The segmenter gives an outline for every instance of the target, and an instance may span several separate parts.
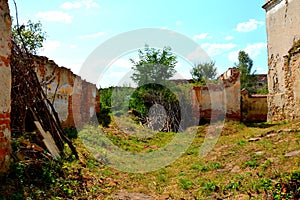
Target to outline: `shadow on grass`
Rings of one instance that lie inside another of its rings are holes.
[[[282,123],[275,123],[259,122],[256,123],[252,122],[246,122],[244,123],[247,127],[260,128],[268,128],[279,125]]]

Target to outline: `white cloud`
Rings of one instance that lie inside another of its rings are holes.
[[[232,62],[237,62],[238,60],[238,56],[239,50],[231,52],[228,54],[228,59]]]
[[[225,40],[231,40],[235,38],[232,36],[227,36],[226,35]]]
[[[76,44],[72,44],[71,46],[70,44],[70,48],[74,49],[78,47],[77,46]]]
[[[72,23],[73,17],[68,14],[64,12],[58,11],[48,11],[44,12],[38,12],[36,15],[36,17],[46,21],[54,22],[71,23]]]
[[[100,7],[98,3],[97,3],[92,0],[83,0],[82,3],[87,9],[94,8],[99,8]]]
[[[201,33],[203,34],[195,35],[193,37],[194,40],[201,39],[209,39],[214,38],[212,36],[207,33]]]
[[[262,21],[258,21],[254,19],[249,19],[249,21],[247,22],[242,22],[238,24],[237,25],[236,30],[239,32],[250,32],[255,30],[260,26],[264,25],[264,22]]]
[[[59,7],[63,9],[69,10],[77,8],[81,8],[82,6],[83,5],[79,2],[66,2],[64,3]]]
[[[201,45],[203,49],[205,49],[209,56],[214,56],[219,55],[228,51],[236,47],[236,44],[231,43],[223,44],[210,43],[206,43]]]
[[[43,49],[41,51],[41,55],[45,55],[46,56],[55,50],[59,48],[62,44],[60,41],[50,40],[46,40],[43,45]]]
[[[267,50],[267,44],[263,42],[259,43],[256,43],[248,45],[245,49],[245,51],[249,54],[250,58],[256,58],[263,50]]]
[[[99,32],[97,33],[84,35],[77,37],[80,39],[84,39],[95,38],[100,37],[106,34],[104,33],[106,32]]]
[[[177,20],[175,24],[177,25],[175,26],[179,26],[183,25],[183,22],[179,20],[178,21]]]
[[[63,3],[60,7],[63,9],[69,10],[73,9],[76,9],[84,7],[87,9],[94,8],[98,8],[100,7],[98,3],[97,3],[93,0],[80,0],[82,1],[78,1],[68,2],[70,1]]]
[[[255,59],[257,56],[261,54],[261,52],[267,49],[267,44],[262,42],[260,43],[256,43],[247,45],[245,49],[244,50],[249,56],[251,59]],[[237,62],[238,60],[238,54],[240,50],[238,50],[236,51],[230,52],[228,55],[228,59],[233,62]]]
[[[210,60],[208,55],[206,51],[204,51],[202,47],[199,46],[187,55],[186,56],[187,59],[192,63],[206,62]]]

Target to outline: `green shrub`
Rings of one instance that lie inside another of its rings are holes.
[[[194,185],[192,181],[188,179],[186,179],[180,178],[179,181],[180,184],[183,189],[187,190],[193,187]]]

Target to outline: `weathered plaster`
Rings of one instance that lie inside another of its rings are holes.
[[[300,94],[298,94],[299,88],[299,63],[296,62],[297,58],[293,55],[289,54],[289,51],[300,38],[300,1],[296,0],[268,0],[263,7],[266,11],[266,21],[268,41],[268,87],[269,91],[268,102],[268,121],[288,120],[292,120],[299,117],[299,109],[298,98]]]
[[[10,97],[11,91],[11,70],[10,66],[11,44],[11,22],[9,9],[8,4],[6,0],[0,0],[0,172],[7,170],[10,163],[11,146],[11,130],[10,126],[11,96]]]
[[[200,113],[200,118],[206,121],[228,119],[239,121],[241,116],[240,109],[240,82],[239,71],[235,68],[231,68],[219,77],[220,84],[210,84],[206,86],[194,86],[192,92],[193,117]]]
[[[99,112],[100,108],[99,101],[99,95],[98,90],[95,85],[83,80],[78,76],[74,74],[71,70],[64,67],[60,67],[53,61],[45,57],[35,56],[34,61],[38,78],[40,81],[48,98],[52,102],[61,122],[63,127],[68,127],[81,126],[84,124],[89,122],[96,112]]]

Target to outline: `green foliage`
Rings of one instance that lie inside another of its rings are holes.
[[[202,172],[204,172],[208,171],[208,167],[204,165],[196,165],[191,167],[193,168],[191,169],[196,169]]]
[[[125,87],[115,87],[112,89],[111,100],[111,109],[112,113],[116,116],[119,116],[127,113],[129,109],[129,102],[132,94],[134,90],[134,88],[123,86]]]
[[[245,88],[246,89],[251,93],[254,92],[252,88],[255,84],[257,80],[256,79],[254,75],[255,72],[252,73],[253,61],[245,51],[239,51],[238,59],[238,63],[234,65],[239,69],[240,73],[241,89]]]
[[[113,88],[111,87],[109,88],[100,88],[99,92],[100,94],[100,108],[103,109],[110,109],[111,107],[111,100],[112,92]]]
[[[177,61],[175,56],[171,53],[171,47],[164,47],[161,51],[160,49],[150,48],[146,44],[144,50],[138,50],[140,60],[136,62],[132,59],[130,59],[134,66],[132,68],[134,71],[133,75],[131,76],[132,80],[138,84],[139,87],[145,84],[151,83],[164,84],[166,80],[167,80],[175,74],[176,70],[174,69],[176,65]]]
[[[111,87],[109,88],[100,88],[99,92],[100,94],[100,112],[95,115],[97,115],[98,123],[104,127],[108,127],[111,122],[111,118],[110,114],[111,112],[111,100],[112,92],[113,88]]]
[[[78,136],[78,132],[76,128],[74,127],[70,128],[66,128],[64,129],[64,133],[67,133],[65,134],[69,137],[68,138],[72,139],[76,139]]]
[[[180,107],[179,102],[177,97],[169,88],[159,84],[152,83],[150,84],[146,84],[137,88],[131,96],[130,98],[129,105],[130,110],[132,110],[134,115],[136,116],[141,123],[149,125],[149,120],[151,120],[151,129],[156,130],[172,131],[177,132],[179,128],[180,118]],[[164,117],[167,116],[166,120],[167,122],[164,124],[161,123],[163,122],[160,117]],[[163,106],[163,109],[158,108],[160,107],[154,108],[158,105]],[[152,110],[154,118],[151,118],[151,109],[155,109]],[[169,126],[165,128],[165,124],[169,124]]]
[[[240,186],[240,181],[236,182],[232,181],[227,185],[226,184],[226,189],[229,190],[238,190]]]
[[[201,83],[205,83],[205,81],[211,80],[215,79],[215,78],[217,74],[217,68],[215,67],[215,63],[214,61],[210,61],[210,62],[201,63],[194,66],[190,73],[191,73],[192,77],[195,82]]]
[[[213,170],[218,169],[224,168],[224,166],[220,163],[216,162],[212,162],[208,165],[209,167],[209,168]]]
[[[196,169],[202,172],[206,172],[210,170],[214,170],[224,168],[224,166],[220,163],[216,162],[212,162],[207,165],[198,165],[192,166],[192,169]]]
[[[188,179],[180,178],[179,181],[180,185],[183,189],[187,190],[193,187],[194,185],[192,181]]]
[[[108,127],[111,122],[110,110],[111,109],[107,108],[103,107],[105,108],[100,108],[100,112],[96,114],[97,116],[98,121],[99,125],[103,126],[104,127]]]
[[[244,166],[247,167],[255,168],[259,166],[259,165],[256,159],[252,158],[251,159],[245,162],[244,161]]]
[[[97,116],[99,124],[105,127],[109,127],[108,126],[111,122],[111,113],[115,116],[119,116],[127,113],[128,111],[130,95],[133,92],[134,88],[123,86],[125,87],[116,87],[102,88],[99,90],[100,94],[100,113],[97,113]]]
[[[208,192],[217,192],[219,190],[219,186],[215,185],[217,184],[212,181],[207,181],[209,182],[205,182],[204,185],[204,190]]]
[[[240,140],[240,141],[236,143],[240,146],[244,146],[246,143],[246,141],[244,140]]]
[[[269,93],[267,85],[263,85],[263,86],[254,92],[257,94],[268,94]]]
[[[18,45],[20,49],[26,49],[29,53],[36,54],[37,54],[38,50],[42,48],[43,47],[43,43],[46,39],[46,32],[43,31],[41,22],[34,23],[30,19],[26,24],[24,24],[19,27],[16,25],[13,26],[12,31],[12,37],[14,42]]]

